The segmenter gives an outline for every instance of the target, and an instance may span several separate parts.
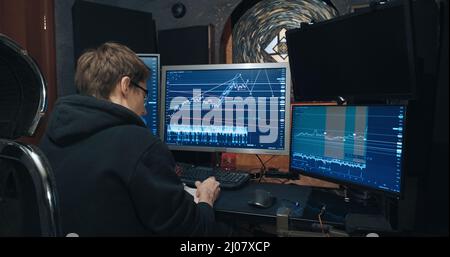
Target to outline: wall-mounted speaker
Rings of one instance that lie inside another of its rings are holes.
[[[197,26],[164,30],[160,30],[158,33],[159,51],[161,58],[161,65],[181,65],[204,64],[208,64],[213,63],[214,50],[213,43],[214,43],[213,36],[213,28],[212,24],[207,26]]]
[[[110,41],[114,41],[125,45],[137,53],[156,53],[156,32],[155,23],[152,17],[152,13],[144,12],[128,9],[94,3],[85,1],[77,0],[74,4],[72,9],[74,40],[74,49],[75,61],[86,49],[95,48],[105,42]]]

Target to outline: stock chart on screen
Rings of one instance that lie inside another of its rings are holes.
[[[139,57],[150,70],[150,76],[147,81],[148,99],[145,105],[146,111],[146,115],[142,116],[144,122],[154,135],[159,136],[159,120],[160,120],[158,107],[159,103],[159,85],[160,79],[159,58],[159,54],[138,54]]]
[[[405,110],[405,106],[301,106],[297,105],[292,107],[291,168],[307,174],[341,182],[345,182],[395,193],[400,193],[403,150],[403,138]]]
[[[165,101],[165,141],[168,145],[244,149],[261,149],[279,151],[286,151],[286,108],[289,102],[286,98],[288,84],[287,80],[288,66],[273,65],[245,66],[241,65],[197,66],[193,69],[183,68],[165,70],[165,92],[163,97]]]

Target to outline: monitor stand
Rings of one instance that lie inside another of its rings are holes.
[[[375,207],[379,205],[379,199],[377,199],[377,195],[372,192],[364,190],[357,189],[347,186],[341,186],[341,189],[343,200],[347,203],[353,202],[363,206],[370,206]]]

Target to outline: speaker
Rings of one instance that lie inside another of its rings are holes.
[[[78,0],[77,0],[72,7],[74,41],[74,51],[75,61],[86,49],[95,48],[105,42],[110,41],[118,42],[127,46],[134,51],[138,53],[157,53],[156,42],[156,30],[154,21],[151,13],[144,12],[127,9]]]
[[[161,60],[161,65],[184,65],[207,64],[213,63],[214,50],[213,41],[214,30],[212,25],[206,26],[197,26],[164,30],[160,30],[158,33],[158,43]],[[186,163],[197,165],[203,165],[207,166],[214,165],[220,158],[211,153],[203,152],[199,152],[177,151],[173,150],[172,153],[176,161]]]
[[[183,65],[206,64],[213,63],[214,50],[213,43],[213,30],[214,30],[212,25],[206,26],[197,26],[164,30],[160,30],[158,33],[158,39],[159,51],[161,58],[161,65]]]

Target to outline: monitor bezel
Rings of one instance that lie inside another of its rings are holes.
[[[216,64],[194,65],[178,65],[162,66],[161,71],[161,88],[160,135],[161,140],[166,143],[170,150],[190,151],[207,152],[221,152],[234,153],[257,154],[282,155],[289,155],[290,129],[290,120],[291,116],[290,112],[291,94],[291,77],[289,63],[285,62],[281,63],[252,63],[230,64]],[[188,70],[220,70],[243,69],[263,69],[266,68],[285,68],[286,72],[285,119],[285,128],[284,130],[285,136],[284,140],[285,150],[270,150],[266,149],[244,148],[222,147],[192,146],[186,146],[167,144],[165,138],[166,134],[165,127],[166,127],[165,120],[166,82],[166,75],[167,71]]]
[[[157,61],[157,80],[158,78],[157,85],[157,113],[159,117],[157,119],[159,123],[161,122],[161,116],[160,118],[161,110],[161,75],[160,54],[152,53],[136,53],[137,56],[142,60],[141,58],[152,57],[156,57]],[[161,125],[162,124],[158,124],[157,129],[157,135],[154,136],[158,136],[161,132],[160,127],[161,129]],[[147,66],[146,64],[147,68],[151,68]],[[151,72],[155,72],[153,71],[151,70]],[[150,79],[150,78],[151,77],[147,78]]]
[[[404,131],[402,139],[402,155],[401,160],[402,164],[400,178],[400,191],[396,192],[391,190],[386,190],[352,182],[352,181],[340,179],[333,178],[314,173],[311,173],[302,169],[293,168],[292,163],[292,146],[293,140],[290,140],[289,149],[289,171],[303,175],[309,177],[315,178],[329,182],[335,183],[339,185],[351,186],[353,188],[361,190],[367,190],[380,193],[397,198],[398,199],[403,196],[405,179],[406,151],[405,143],[405,139],[407,132],[407,112],[408,112],[406,104],[378,104],[356,105],[346,105],[324,104],[315,104],[295,103],[291,105],[291,121],[293,121],[294,108],[299,107],[309,106],[314,107],[341,107],[364,106],[370,107],[373,106],[400,106],[404,107],[403,130]],[[291,124],[291,135],[292,133],[292,123]],[[292,138],[292,135],[289,137]]]

